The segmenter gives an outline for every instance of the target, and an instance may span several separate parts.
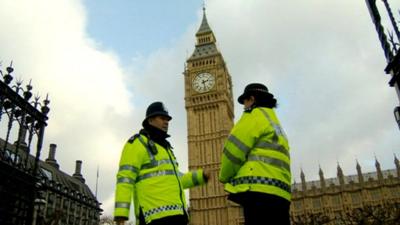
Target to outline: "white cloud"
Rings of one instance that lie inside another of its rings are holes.
[[[134,120],[132,113],[134,108],[131,102],[132,95],[128,90],[125,81],[127,75],[118,62],[118,57],[111,52],[104,49],[100,49],[94,40],[87,36],[85,29],[86,23],[86,15],[80,1],[61,1],[45,0],[39,1],[8,0],[0,2],[0,26],[3,30],[0,40],[0,47],[4,66],[11,60],[14,60],[15,76],[27,81],[31,78],[35,93],[39,92],[43,97],[48,91],[51,101],[48,125],[46,129],[45,142],[42,153],[42,159],[47,158],[48,147],[49,143],[56,143],[58,147],[56,157],[62,170],[70,174],[74,173],[75,160],[83,160],[83,175],[93,192],[95,191],[96,167],[99,166],[103,178],[99,186],[99,193],[100,201],[109,196],[115,182],[114,179],[120,152],[124,139],[129,137],[131,127],[126,126]]]

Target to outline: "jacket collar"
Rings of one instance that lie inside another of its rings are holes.
[[[145,124],[144,124],[143,128],[139,133],[144,135],[148,138],[152,140],[165,148],[172,148],[172,147],[168,141],[165,139],[170,137],[170,135],[163,131],[147,123]]]

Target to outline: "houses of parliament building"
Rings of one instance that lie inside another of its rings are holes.
[[[300,220],[305,220],[307,216],[313,215],[317,215],[325,217],[327,221],[336,221],[344,216],[346,220],[351,220],[347,217],[358,210],[365,211],[374,207],[379,207],[391,211],[386,216],[392,218],[396,213],[398,219],[396,224],[400,224],[400,166],[398,158],[395,156],[394,161],[395,169],[385,170],[381,170],[380,164],[377,159],[375,162],[376,171],[372,172],[363,173],[358,161],[356,165],[357,174],[345,176],[340,166],[337,166],[337,177],[333,178],[325,178],[321,167],[319,170],[319,180],[311,181],[306,181],[305,174],[301,170],[301,183],[294,183],[292,186],[292,197],[291,212],[292,220],[296,218]],[[386,215],[375,215],[379,217],[383,217]],[[378,213],[372,211],[369,213]]]

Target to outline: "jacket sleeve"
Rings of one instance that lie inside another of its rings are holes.
[[[134,197],[134,193],[135,181],[137,177],[145,155],[144,154],[145,152],[140,144],[139,140],[135,139],[132,143],[127,142],[123,148],[119,164],[119,169],[116,177],[117,179],[115,195],[115,202],[114,217],[123,217],[129,220],[129,214],[131,202]]]
[[[184,189],[190,188],[204,184],[205,182],[203,171],[202,169],[200,169],[196,170],[187,172],[189,173],[181,174],[180,178],[182,185]]]
[[[265,123],[260,123],[259,119],[255,116],[256,110],[254,110],[250,113],[244,113],[239,121],[235,125],[231,131],[231,132],[224,144],[220,170],[219,177],[220,182],[225,183],[229,182],[236,174],[242,165],[246,160],[249,153],[262,133],[265,128]]]

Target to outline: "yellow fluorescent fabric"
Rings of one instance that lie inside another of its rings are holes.
[[[129,218],[129,214],[130,208],[135,208],[136,221],[138,222],[139,213],[141,209],[147,223],[153,220],[167,216],[183,214],[187,208],[183,189],[200,185],[204,183],[202,170],[192,171],[185,174],[180,173],[174,156],[171,150],[156,144],[157,151],[157,155],[149,155],[149,152],[137,137],[132,143],[127,142],[123,148],[119,165],[119,170],[117,174],[117,180],[115,196],[115,205],[114,216],[124,217]],[[142,135],[141,137],[146,144],[149,140]],[[132,200],[134,204],[131,204]]]
[[[290,188],[291,179],[289,146],[287,138],[273,109],[257,107],[249,112],[244,112],[241,118],[235,125],[225,143],[221,163],[221,167],[219,175],[219,180],[225,184],[225,190],[231,193],[236,193],[248,191],[254,191],[277,195],[286,199],[290,200],[291,197]]]

